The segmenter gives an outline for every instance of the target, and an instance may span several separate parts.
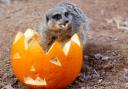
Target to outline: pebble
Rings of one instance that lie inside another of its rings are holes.
[[[85,87],[81,87],[81,89],[87,89]]]
[[[100,83],[104,80],[102,79],[100,79],[99,78],[98,83]]]
[[[14,89],[10,84],[8,85],[7,85],[3,88],[1,89]]]
[[[98,53],[94,55],[97,60],[100,59],[102,59],[103,55],[102,55],[99,53]]]
[[[110,59],[110,57],[109,56],[106,56],[102,57],[102,61],[103,59],[105,61]]]

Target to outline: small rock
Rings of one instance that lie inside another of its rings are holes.
[[[1,2],[7,5],[10,5],[12,1],[13,0],[1,0]]]
[[[104,80],[102,79],[100,79],[99,78],[98,83],[100,83]]]
[[[6,86],[1,89],[15,89],[10,85],[6,85]]]
[[[84,56],[84,59],[88,59],[89,57],[88,56]]]
[[[118,55],[118,52],[114,51],[112,53],[113,57],[114,56]]]
[[[102,59],[103,60],[105,61],[110,59],[111,58],[107,56],[103,56]]]
[[[85,87],[81,87],[81,89],[87,89]]]
[[[102,59],[102,57],[104,56],[99,53],[98,53],[94,55],[97,60]]]
[[[91,89],[91,87],[87,85],[85,89]]]
[[[118,41],[118,38],[115,38],[114,41]]]
[[[124,69],[124,78],[127,83],[128,81],[128,69]]]

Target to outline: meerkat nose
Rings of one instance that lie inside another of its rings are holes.
[[[67,19],[64,23],[64,25],[67,25],[69,22]]]
[[[64,27],[65,29],[65,25],[61,25],[63,29]]]
[[[59,26],[63,29],[61,30],[66,30],[66,25],[61,25]]]
[[[63,30],[67,30],[69,26],[69,24],[70,24],[68,20],[67,20],[62,24],[60,24],[60,26],[62,29]]]

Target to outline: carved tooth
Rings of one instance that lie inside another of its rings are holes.
[[[79,38],[77,34],[74,34],[71,39],[71,41],[73,41],[75,43],[79,46],[81,46],[81,44]]]
[[[45,79],[41,79],[38,75],[38,78],[37,76],[35,80],[30,77],[28,77],[24,78],[24,80],[26,84],[35,85],[47,85],[47,84]]]
[[[52,63],[56,65],[61,66],[61,64],[58,58],[57,57],[53,57],[50,61]]]
[[[71,45],[71,41],[69,41],[64,45],[63,50],[64,54],[67,56]]]
[[[28,28],[24,34],[26,40],[27,38],[27,40],[31,39],[34,34],[33,30],[29,28]]]
[[[22,32],[18,32],[14,40],[13,45],[23,36],[23,33]]]
[[[24,43],[25,50],[29,49],[28,48],[28,40],[25,40]]]
[[[47,53],[47,54],[55,47],[56,43],[56,40],[51,46]]]
[[[27,78],[24,78],[25,83],[28,84],[34,84],[34,80],[30,77],[25,77]]]
[[[28,48],[28,42],[34,35],[34,31],[32,29],[28,28],[24,34],[25,40],[24,44],[26,51]]]
[[[41,85],[47,85],[46,82],[46,80],[44,79],[39,78],[41,77],[37,77],[35,80],[36,84]]]

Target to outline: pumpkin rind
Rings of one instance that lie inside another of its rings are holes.
[[[45,52],[40,45],[37,39],[34,39],[32,35],[31,34],[35,35],[34,34],[33,31],[29,30],[31,37],[26,39],[25,35],[21,34],[21,32],[17,34],[17,35],[13,43],[11,51],[11,62],[13,70],[17,78],[22,82],[27,85],[37,87],[42,87],[48,89],[60,89],[64,88],[70,84],[72,82],[73,82],[78,75],[80,71],[82,64],[82,47],[80,43],[79,37],[75,33],[74,35],[69,42],[66,43],[64,47],[62,47],[61,43],[57,42],[57,41],[53,43],[53,44],[49,50],[48,52]],[[27,48],[26,46],[27,44]]]

